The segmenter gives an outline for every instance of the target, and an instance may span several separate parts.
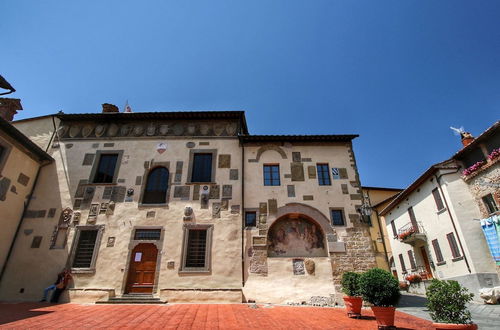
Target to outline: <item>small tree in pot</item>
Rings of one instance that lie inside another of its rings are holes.
[[[361,315],[362,301],[359,279],[361,274],[353,272],[343,272],[341,283],[342,287],[342,292],[348,296],[343,297],[345,304],[347,313],[349,317],[357,317]]]
[[[375,268],[368,271],[360,276],[360,288],[364,300],[369,302],[375,306],[371,307],[378,323],[379,327],[393,327],[394,325],[395,306],[399,300],[400,297],[399,284],[398,280],[389,272],[385,270],[377,268]]]
[[[441,280],[433,279],[426,293],[428,301],[427,306],[430,312],[431,317],[435,323],[432,325],[437,329],[477,329],[477,325],[472,323],[471,319],[471,315],[465,304],[471,302],[474,295],[470,293],[456,281],[450,280]]]

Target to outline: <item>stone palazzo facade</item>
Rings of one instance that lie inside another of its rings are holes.
[[[0,300],[39,300],[43,289],[54,282],[57,273],[66,267],[71,269],[73,280],[63,299],[74,302],[95,302],[134,296],[152,297],[171,302],[221,302],[298,303],[320,300],[334,302],[340,296],[339,283],[341,274],[348,270],[362,271],[376,266],[368,225],[361,222],[357,211],[363,200],[352,144],[355,135],[264,136],[249,134],[243,111],[118,113],[112,105],[103,105],[103,113],[85,114],[59,114],[17,121],[12,124],[48,153],[55,161],[43,167],[23,218],[0,285]]]

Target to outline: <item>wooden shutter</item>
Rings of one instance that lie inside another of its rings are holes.
[[[453,233],[450,233],[446,235],[452,252],[453,258],[457,258],[461,256],[460,253],[456,240]]]
[[[438,240],[437,239],[433,239],[435,240],[432,240],[432,244],[436,255],[437,263],[442,262],[444,261],[441,250],[439,244]]]

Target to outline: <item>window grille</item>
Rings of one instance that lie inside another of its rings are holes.
[[[186,257],[185,268],[205,268],[206,251],[207,230],[196,230],[193,229],[189,230]]]
[[[98,230],[82,230],[80,233],[78,242],[72,267],[77,268],[90,268],[91,266]]]
[[[136,229],[134,237],[134,240],[160,240],[161,234],[161,229]]]

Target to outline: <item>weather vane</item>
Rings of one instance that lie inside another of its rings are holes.
[[[12,93],[16,91],[0,74],[0,88],[5,89],[10,91],[8,92],[0,93],[0,95],[6,95]]]

